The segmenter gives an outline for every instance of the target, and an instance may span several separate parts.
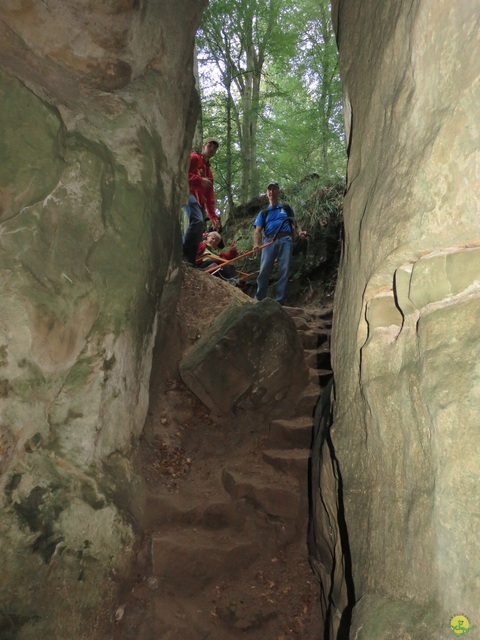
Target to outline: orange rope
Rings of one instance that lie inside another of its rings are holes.
[[[223,259],[219,256],[215,256],[212,258],[209,254],[209,259],[215,259],[218,263],[217,265],[212,265],[208,268],[203,271],[206,273],[211,273],[219,268],[233,263],[255,252],[255,249],[252,249],[232,259],[228,260]],[[261,250],[273,244],[274,240],[269,242],[258,247]]]

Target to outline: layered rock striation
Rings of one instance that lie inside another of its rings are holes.
[[[343,82],[349,164],[345,204],[345,242],[335,301],[333,336],[333,365],[335,381],[334,421],[320,454],[323,462],[315,480],[320,521],[328,522],[315,547],[316,561],[330,581],[330,638],[382,639],[452,638],[451,620],[461,612],[472,626],[478,624],[479,578],[479,473],[478,438],[480,273],[478,209],[480,90],[478,44],[479,10],[475,3],[425,0],[405,3],[336,1],[334,7]]]

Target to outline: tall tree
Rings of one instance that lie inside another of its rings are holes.
[[[202,146],[203,138],[203,111],[201,108],[198,116],[193,140],[193,147],[198,149]],[[196,88],[199,93],[201,92],[200,84],[198,62],[197,49],[195,46],[194,51],[194,63],[193,68]]]
[[[290,73],[286,75],[283,61],[275,59],[267,66],[266,73],[269,87],[275,87],[265,96],[265,105],[259,127],[259,141],[264,150],[264,164],[275,169],[287,181],[297,181],[309,173],[318,173],[326,180],[335,180],[336,176],[344,173],[346,157],[343,138],[343,123],[340,80],[338,70],[338,55],[327,0],[303,0],[296,5],[302,8],[298,30],[298,42],[295,53],[289,61]]]
[[[309,14],[313,16],[305,25],[302,50],[304,53],[305,75],[311,78],[314,89],[313,94],[313,102],[318,118],[318,129],[321,155],[325,172],[330,172],[332,161],[332,142],[340,140],[343,144],[343,124],[341,104],[341,90],[336,40],[331,20],[329,0],[306,0]]]

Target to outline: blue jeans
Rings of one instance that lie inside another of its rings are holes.
[[[198,248],[201,241],[202,241],[204,228],[204,214],[195,197],[190,193],[188,203],[185,208],[184,208],[189,221],[189,225],[185,233],[183,241],[183,254],[190,263],[194,265],[196,260]]]
[[[257,280],[257,291],[255,297],[256,300],[263,300],[266,296],[270,278],[273,271],[274,261],[278,260],[278,272],[279,276],[277,284],[275,300],[283,305],[287,287],[289,266],[293,248],[293,241],[291,236],[285,236],[279,238],[271,245],[262,250],[261,258],[260,271]]]

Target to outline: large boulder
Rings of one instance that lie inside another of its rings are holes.
[[[308,376],[303,349],[293,321],[280,305],[272,300],[267,299],[258,304],[246,303],[241,305],[234,300],[196,344],[187,352],[180,364],[180,373],[183,380],[202,402],[218,415],[252,409],[268,413],[273,416],[283,415],[294,407],[297,397],[306,384]]]

